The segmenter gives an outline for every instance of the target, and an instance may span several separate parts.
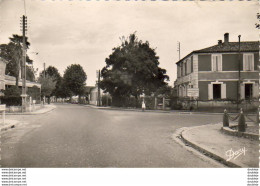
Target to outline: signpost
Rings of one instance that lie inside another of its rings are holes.
[[[199,89],[195,88],[188,88],[187,91],[187,96],[190,97],[196,98],[199,97]]]

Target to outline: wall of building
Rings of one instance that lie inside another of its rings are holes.
[[[198,57],[198,71],[211,71],[211,54],[199,54]]]
[[[238,80],[238,72],[199,72],[198,75],[198,80],[211,80],[213,81],[218,79],[223,80],[227,79]],[[259,79],[259,72],[241,72],[240,76],[241,78],[241,80],[246,79],[255,79],[253,80]]]
[[[222,70],[225,71],[238,71],[239,69],[238,62],[239,58],[238,57],[239,55],[237,54],[223,54],[222,57]],[[242,60],[243,62],[243,57],[241,54],[240,57],[240,69],[243,69],[243,65]]]
[[[229,53],[225,54],[226,53],[222,54],[222,71],[237,71],[239,70],[238,65],[239,56],[238,53]],[[198,56],[199,64],[198,62],[199,69],[197,70],[202,71],[211,71],[211,54],[199,54]],[[254,53],[254,70],[257,70],[258,66],[257,68],[259,58],[259,54],[258,53]],[[241,53],[240,58],[240,68],[242,72],[243,70],[243,53]]]
[[[210,84],[210,81],[200,81],[198,82],[199,88],[199,100],[208,100],[208,84]]]

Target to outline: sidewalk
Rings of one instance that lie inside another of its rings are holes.
[[[43,108],[39,109],[35,111],[29,112],[24,112],[22,113],[23,112],[11,113],[6,113],[6,115],[32,115],[43,114],[51,111],[55,109],[56,107],[57,106],[51,104],[49,105],[44,105]]]
[[[6,115],[34,115],[43,114],[51,111],[55,109],[57,107],[54,105],[44,105],[44,107],[40,109],[33,112],[16,113],[6,113]],[[16,128],[14,127],[20,122],[16,120],[10,120],[6,119],[4,124],[0,122],[0,131],[4,131],[12,128]]]
[[[194,148],[216,160],[220,161],[226,165],[232,167],[241,167],[245,168],[250,167],[259,167],[259,140],[254,140],[241,137],[232,136],[225,134],[221,132],[222,123],[217,124],[211,124],[194,127],[184,129],[181,133],[181,136],[184,142],[185,142]],[[246,151],[243,152],[244,147]],[[227,159],[230,158],[230,160]]]

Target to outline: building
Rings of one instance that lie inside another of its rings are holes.
[[[259,42],[257,41],[229,42],[229,33],[224,33],[224,43],[220,39],[217,44],[213,46],[199,50],[195,50],[177,62],[177,79],[175,83],[177,90],[178,97],[195,98],[199,100],[240,100],[257,98],[259,95],[259,73],[258,69],[259,61]]]
[[[0,90],[5,90],[7,86],[12,86],[16,85],[16,78],[12,76],[6,75],[5,76],[5,71],[7,62],[4,59],[0,58]],[[34,87],[34,86],[40,89],[41,89],[41,84],[36,82],[26,81],[26,85],[27,89],[30,88]],[[22,87],[22,79],[19,79],[18,84],[19,87]]]

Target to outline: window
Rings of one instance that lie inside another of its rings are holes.
[[[183,70],[183,74],[181,75],[185,76],[186,74],[186,63],[183,63],[183,67],[182,65]]]
[[[183,76],[183,64],[181,62],[180,67],[180,76]]]
[[[193,71],[193,56],[191,56],[191,74]]]
[[[251,99],[253,96],[253,84],[245,84],[245,99]]]
[[[252,54],[243,54],[243,70],[246,71],[253,71],[254,69],[254,55]]]
[[[212,68],[211,67],[212,71],[222,71],[222,55],[220,54],[212,54],[212,64],[211,62]]]
[[[221,84],[213,84],[213,99],[221,99]]]
[[[216,99],[226,99],[226,92],[227,92],[226,88],[226,84],[224,82],[220,82],[216,81],[217,82],[212,82],[209,84],[208,85],[208,98],[209,100]]]
[[[180,65],[178,63],[177,68],[177,77],[178,77],[182,76],[180,74]]]

